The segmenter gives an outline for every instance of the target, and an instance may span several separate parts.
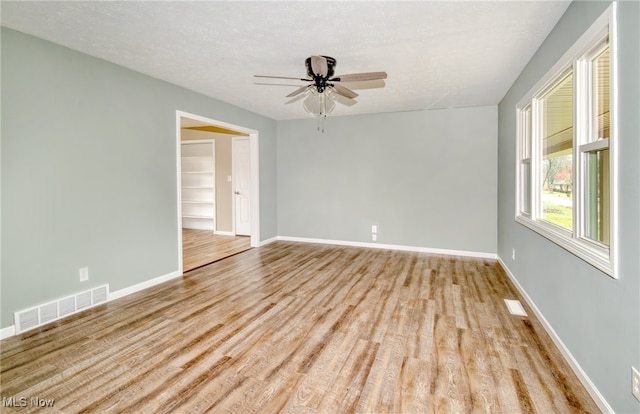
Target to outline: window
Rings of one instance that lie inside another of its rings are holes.
[[[615,95],[615,43],[613,26],[615,9],[614,3],[517,105],[517,181],[516,220],[560,245],[615,278],[614,266],[616,209],[615,202],[615,122]]]
[[[538,117],[540,122],[540,132],[539,137],[542,148],[541,181],[539,190],[542,196],[542,209],[541,216],[542,220],[571,231],[573,227],[573,97],[573,72],[569,70],[569,73],[561,77],[550,89],[542,95],[539,101],[540,112]]]
[[[581,155],[584,159],[584,175],[585,187],[583,204],[585,209],[584,226],[584,236],[588,239],[605,246],[610,245],[610,217],[611,191],[610,156],[609,143],[611,139],[610,134],[610,97],[611,93],[610,80],[610,47],[605,43],[596,48],[596,52],[586,60],[588,65],[586,71],[588,85],[587,90],[588,115],[585,142],[580,148]]]

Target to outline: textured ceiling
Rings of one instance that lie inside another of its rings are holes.
[[[356,89],[360,95],[353,106],[338,105],[332,115],[344,115],[497,104],[569,5],[569,1],[471,1],[404,2],[326,1],[300,2],[279,1],[259,2],[184,1],[98,2],[89,1],[53,2],[2,1],[2,25],[106,60],[275,119],[293,119],[307,117],[299,101],[288,104],[285,95],[296,88],[297,81],[260,80],[253,74],[305,77],[304,60],[313,53],[337,58],[336,74],[386,70],[388,77],[385,87]],[[283,84],[291,86],[264,86],[256,82]]]

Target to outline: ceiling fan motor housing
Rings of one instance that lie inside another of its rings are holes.
[[[330,79],[334,74],[334,69],[336,65],[336,59],[328,56],[321,56],[326,59],[328,68],[327,75],[325,79]],[[307,69],[308,76],[314,79],[316,78],[316,75],[313,71],[311,63],[311,57],[308,57],[305,61],[305,65]]]
[[[323,93],[328,86],[331,86],[327,82],[334,74],[334,69],[337,61],[333,58],[328,56],[321,56],[326,59],[327,65],[327,75],[323,77],[321,74],[317,74],[313,71],[312,62],[312,57],[307,58],[305,61],[305,65],[307,69],[307,73],[313,80],[315,84],[316,89],[318,93]]]

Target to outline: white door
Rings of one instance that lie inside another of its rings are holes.
[[[251,232],[251,210],[250,205],[251,201],[250,197],[251,191],[250,185],[251,181],[250,172],[250,142],[249,137],[234,137],[232,141],[233,182],[234,187],[235,209],[235,234],[249,236]]]

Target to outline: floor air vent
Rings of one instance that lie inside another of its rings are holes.
[[[520,301],[516,300],[512,300],[504,299],[504,300],[509,311],[512,315],[523,316],[527,317],[527,314],[522,305]]]
[[[14,313],[14,320],[16,333],[21,333],[86,309],[107,302],[109,288],[108,284],[98,287],[28,309]]]

